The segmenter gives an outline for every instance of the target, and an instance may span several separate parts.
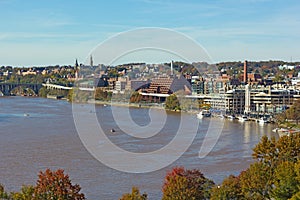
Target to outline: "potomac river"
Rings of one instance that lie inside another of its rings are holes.
[[[152,117],[165,115],[166,117],[163,127],[157,135],[144,139],[131,137],[116,124],[112,115],[112,106],[100,105],[81,104],[82,112],[89,114],[96,114],[100,125],[107,134],[107,137],[116,145],[131,152],[150,152],[163,147],[171,141],[179,128],[180,120],[185,119],[192,125],[199,125],[196,136],[192,144],[184,154],[179,159],[169,166],[153,172],[136,174],[121,172],[110,168],[95,159],[84,147],[77,132],[72,113],[72,104],[67,101],[25,97],[0,97],[0,183],[4,185],[7,191],[19,191],[21,186],[25,184],[35,184],[38,172],[47,168],[54,169],[62,168],[70,177],[73,184],[78,183],[88,199],[119,199],[123,193],[130,192],[132,186],[138,186],[142,192],[148,193],[149,199],[158,199],[162,196],[161,189],[166,172],[175,166],[183,166],[190,169],[197,168],[201,170],[205,176],[219,183],[227,176],[231,174],[238,175],[240,171],[246,169],[253,160],[251,159],[252,149],[259,141],[263,135],[279,137],[271,131],[275,126],[271,124],[261,125],[254,122],[241,122],[222,119],[224,124],[220,138],[210,153],[205,158],[199,158],[198,154],[209,124],[219,123],[217,119],[202,119],[201,124],[194,114],[171,112],[157,109],[150,109]],[[129,113],[131,120],[141,127],[146,126],[151,122],[148,108],[136,108],[116,107],[117,116],[122,117],[124,113]],[[146,131],[150,133],[157,127],[149,126]],[[129,123],[125,117],[121,120],[123,126]],[[115,157],[114,152],[109,152],[111,157]],[[110,129],[116,130],[113,134]],[[120,163],[125,161],[120,158]],[[168,155],[162,155],[162,159]],[[89,131],[88,127],[85,131]]]

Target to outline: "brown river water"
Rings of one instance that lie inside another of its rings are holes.
[[[13,97],[0,97],[0,182],[9,191],[19,191],[21,186],[25,184],[35,184],[38,172],[47,168],[54,169],[62,168],[70,177],[73,183],[78,183],[88,199],[96,200],[101,199],[118,199],[125,193],[130,192],[132,186],[138,186],[142,192],[148,193],[149,199],[161,199],[161,189],[166,172],[175,166],[183,166],[190,169],[197,168],[201,170],[205,176],[219,184],[227,176],[231,174],[238,175],[240,171],[246,169],[253,160],[251,159],[252,149],[259,141],[263,135],[279,137],[271,131],[275,126],[271,124],[261,125],[254,122],[240,122],[223,119],[223,126],[221,134],[211,152],[205,158],[199,158],[198,153],[210,123],[217,123],[219,119],[203,119],[199,125],[196,136],[192,144],[180,158],[170,165],[156,171],[145,173],[126,173],[111,168],[103,164],[92,156],[83,145],[77,132],[72,113],[72,105],[68,101],[39,98]],[[123,149],[133,152],[150,152],[163,147],[169,143],[177,132],[182,116],[192,125],[200,122],[194,114],[180,113],[151,109],[151,113],[154,117],[166,114],[164,125],[157,135],[146,139],[136,138],[128,135],[115,123],[110,106],[81,104],[83,112],[96,114],[102,129],[113,143]],[[118,107],[116,112],[120,116],[129,110],[131,118],[137,125],[143,127],[150,123],[149,109],[143,108],[130,108]],[[125,162],[129,166],[136,163],[128,163],[120,156],[120,164]],[[150,133],[157,128],[149,126],[146,130]],[[120,125],[128,124],[125,117]],[[113,152],[109,152],[111,157],[116,157]],[[162,159],[169,155],[161,155]],[[112,127],[116,132],[111,133]]]

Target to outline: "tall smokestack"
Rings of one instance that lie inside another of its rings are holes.
[[[248,80],[247,73],[247,60],[245,60],[244,63],[244,82],[246,85]]]

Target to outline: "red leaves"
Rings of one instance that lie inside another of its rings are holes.
[[[52,171],[48,169],[44,172],[40,172],[38,176],[39,178],[37,181],[37,186],[36,184],[34,195],[39,199],[45,199],[72,200],[81,200],[85,199],[84,194],[80,193],[81,188],[78,184],[72,185],[71,181],[69,178],[69,176],[64,174],[64,170],[60,169],[56,171]]]
[[[211,189],[214,184],[212,181],[204,177],[204,176],[200,171],[196,169],[192,170],[186,170],[182,167],[176,167],[167,173],[163,187],[163,200],[174,199],[178,198],[181,199],[208,199],[209,197],[209,190]]]

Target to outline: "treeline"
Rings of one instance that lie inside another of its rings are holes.
[[[268,75],[284,75],[288,71],[292,71],[295,73],[293,74],[295,77],[300,70],[300,62],[291,62],[279,61],[275,61],[269,60],[271,61],[248,61],[247,68],[248,73],[256,73],[261,75],[264,77]],[[216,64],[217,67],[220,72],[222,69],[226,71],[226,74],[230,75],[234,75],[234,74],[238,75],[243,71],[244,63],[245,62],[221,62]],[[277,67],[283,65],[288,65],[295,66],[295,70],[290,70],[286,69],[282,71]]]
[[[205,62],[196,62],[191,64],[179,61],[175,61],[173,64],[173,69],[184,74],[196,75],[200,75],[204,73],[212,73],[218,71],[224,71],[223,73],[230,75],[240,75],[243,71],[244,65],[244,61],[222,62],[214,64],[209,64]],[[268,61],[247,61],[247,69],[249,73],[254,73],[261,74],[263,77],[267,75],[273,75],[280,74],[284,73],[288,71],[294,71],[296,76],[300,69],[300,62],[295,62],[275,61],[272,60]],[[295,70],[288,70],[288,69],[281,71],[278,67],[283,65],[288,65],[295,66]],[[170,66],[170,63],[165,63],[166,66]]]
[[[299,66],[300,64],[300,62],[294,62],[276,61],[271,60],[269,61],[248,61],[248,67],[251,69],[260,68],[264,66],[268,68],[276,68],[281,65],[285,65]],[[244,61],[242,61],[237,62],[222,62],[215,64],[217,65],[219,69],[232,67],[235,68],[243,67],[244,65]]]

